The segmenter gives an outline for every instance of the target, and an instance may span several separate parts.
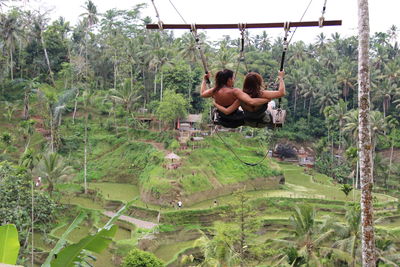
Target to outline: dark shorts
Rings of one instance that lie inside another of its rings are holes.
[[[238,109],[232,113],[228,115],[226,115],[215,108],[212,113],[212,119],[214,124],[220,125],[227,128],[236,128],[244,125],[244,115],[243,111],[238,110]]]
[[[252,116],[251,112],[245,112],[245,124],[243,125],[247,126],[257,128],[273,127],[272,116],[270,112],[266,110],[263,113],[259,114],[256,115],[258,116]]]
[[[268,108],[268,104],[261,106],[258,110],[254,111],[244,111],[245,122],[245,126],[255,127],[256,128],[273,127],[273,122],[271,114],[267,109]]]

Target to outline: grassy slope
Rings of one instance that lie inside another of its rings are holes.
[[[135,141],[127,141],[126,136],[119,137],[93,125],[90,134],[90,153],[88,163],[88,181],[102,181],[120,183],[138,184],[142,190],[161,193],[167,193],[171,188],[171,181],[174,180],[181,184],[183,191],[190,193],[207,190],[217,186],[244,181],[249,179],[279,175],[279,171],[271,168],[269,160],[264,161],[260,166],[250,167],[240,163],[228,149],[215,137],[208,138],[204,141],[203,148],[196,149],[188,155],[182,155],[182,166],[175,170],[168,170],[162,167],[164,160],[164,152],[157,150],[152,145]],[[251,143],[243,144],[243,138],[236,135],[226,135],[225,139],[245,161],[256,162],[263,156],[259,148],[255,148]],[[153,132],[142,130],[133,132],[133,140],[142,139],[157,139]],[[82,145],[77,150],[72,152],[77,158],[82,158]],[[76,178],[80,183],[83,179],[82,167]],[[78,130],[70,128],[65,130],[68,135]]]

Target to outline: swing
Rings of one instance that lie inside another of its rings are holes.
[[[261,122],[261,115],[265,116],[267,109],[267,105],[265,105],[255,112],[247,112],[247,123],[245,118],[245,114],[239,112],[233,116],[226,115],[221,112],[211,112],[211,120],[217,125],[221,125],[228,128],[235,128],[239,127],[241,123],[246,124],[253,124],[253,127],[262,128],[270,126],[273,128],[278,128],[283,126],[286,116],[286,110],[281,108],[281,100],[279,97],[277,108],[272,109],[270,113],[270,124],[264,123],[264,117]],[[281,62],[280,71],[283,71],[285,56],[288,46],[298,27],[302,27],[319,26],[319,27],[341,25],[342,20],[325,21],[324,16],[326,5],[326,0],[323,9],[322,15],[318,21],[314,21],[302,22],[303,18],[307,11],[312,1],[311,0],[303,14],[299,22],[271,23],[259,23],[245,24],[249,28],[276,28],[284,27],[285,33]],[[196,29],[232,29],[237,28],[237,24],[197,24],[188,25],[175,7],[174,7],[185,23],[186,24],[163,24],[160,19],[156,10],[157,17],[159,21],[158,24],[147,24],[146,29],[157,29],[161,30],[166,29],[190,29],[196,42],[196,46],[199,51],[205,73],[208,74],[208,71],[205,56],[199,43],[200,38],[198,37]],[[246,162],[239,157],[235,152],[216,131],[217,135],[225,145],[240,162],[248,166],[256,166],[262,163],[266,158],[268,154],[267,152],[257,163],[252,163]],[[241,55],[238,60],[244,59],[244,28],[243,24],[239,24],[242,33],[241,48]],[[287,39],[289,29],[289,25],[296,27],[288,43]],[[207,78],[206,84],[210,87],[210,82]],[[254,122],[252,120],[254,116]]]
[[[269,104],[264,104],[254,111],[243,110],[243,111],[238,110],[228,115],[221,112],[216,108],[213,109],[211,113],[211,119],[214,125],[220,125],[227,128],[236,128],[240,126],[248,126],[254,128],[267,128],[272,129],[281,128],[285,122],[286,114],[286,110],[282,109],[280,106],[281,99],[279,97],[279,102],[278,107],[271,110],[267,110]],[[244,62],[247,74],[249,73],[244,54],[245,34],[246,24],[239,23],[239,28],[241,32],[241,43],[240,54],[238,58],[238,62],[235,73],[236,78],[240,65],[240,62]],[[283,50],[280,67],[280,71],[283,71],[285,56],[288,46],[287,38],[290,29],[288,21],[284,25],[285,35],[283,45]]]

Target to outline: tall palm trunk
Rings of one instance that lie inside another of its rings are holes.
[[[50,77],[53,85],[55,86],[55,84],[52,70],[51,69],[50,63],[47,51],[45,44],[45,42],[43,36],[43,32],[40,28],[40,38],[41,42],[45,57],[49,72]]]
[[[114,62],[113,66],[114,70],[114,90],[116,90],[117,78],[117,60],[116,49],[114,52]]]
[[[361,198],[361,212],[362,234],[362,266],[367,267],[372,267],[376,266],[375,246],[373,216],[373,208],[372,195],[373,181],[372,183],[373,170],[372,147],[370,120],[370,76],[369,51],[369,15],[368,0],[358,0],[358,19],[359,41],[358,68],[358,74],[359,94],[358,98],[359,104],[359,137],[360,159],[360,174],[362,195]]]
[[[87,150],[88,136],[87,132],[88,116],[87,112],[86,111],[85,120],[85,128],[84,145],[84,193],[87,194]]]
[[[50,109],[50,140],[51,138],[50,142],[51,152],[54,153],[54,132],[53,119],[53,115],[51,110],[51,106]]]
[[[23,76],[23,66],[21,58],[22,44],[21,40],[19,40],[19,50],[18,59],[19,65],[20,77],[22,80]]]
[[[13,80],[13,53],[11,45],[10,47],[10,70],[11,80]]]
[[[297,100],[297,95],[298,87],[296,84],[294,94],[294,116],[296,116],[296,112]]]
[[[34,218],[34,183],[31,179],[30,184],[31,182],[31,266],[34,266]]]
[[[76,114],[77,108],[78,98],[79,94],[79,90],[78,88],[75,98],[74,109],[72,118],[72,122],[74,125],[75,121]]]
[[[157,65],[154,73],[154,87],[153,91],[154,95],[156,95],[157,87],[156,76],[157,78],[157,73],[158,69],[157,71]]]
[[[388,183],[390,178],[391,172],[392,164],[394,149],[394,141],[392,138],[391,144],[390,157],[389,161],[389,165],[388,176],[387,181]]]
[[[161,78],[160,93],[160,101],[162,101],[163,95],[163,73],[161,70]]]
[[[24,120],[28,120],[29,118],[29,95],[27,91],[25,91],[24,98],[24,103],[23,118]]]

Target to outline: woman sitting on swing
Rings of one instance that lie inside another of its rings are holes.
[[[239,88],[233,88],[234,84],[234,75],[233,71],[228,69],[221,70],[223,71],[218,71],[215,77],[215,87],[207,90],[206,80],[210,78],[210,74],[205,74],[203,81],[201,85],[201,97],[207,98],[211,97],[214,98],[214,102],[221,106],[220,107],[229,109],[229,113],[219,112],[220,122],[222,126],[231,128],[235,128],[244,124],[244,116],[243,111],[238,109],[240,105],[239,99],[251,107],[254,107],[262,105],[268,102],[270,99],[262,98],[252,98],[247,94],[243,93]]]
[[[278,91],[270,91],[264,90],[263,79],[260,74],[253,72],[248,73],[245,77],[243,87],[243,91],[239,89],[234,89],[233,95],[237,97],[240,101],[236,101],[229,107],[225,107],[214,101],[214,105],[218,110],[226,115],[230,114],[233,110],[237,109],[240,104],[244,112],[245,126],[258,127],[272,126],[272,119],[271,115],[275,103],[272,99],[283,97],[286,94],[284,81],[283,79],[285,74],[284,71],[279,71],[278,75],[279,83],[279,87]],[[249,105],[247,101],[243,100],[243,95],[247,95],[254,99],[255,98],[261,98],[268,99],[269,104],[253,105]]]

